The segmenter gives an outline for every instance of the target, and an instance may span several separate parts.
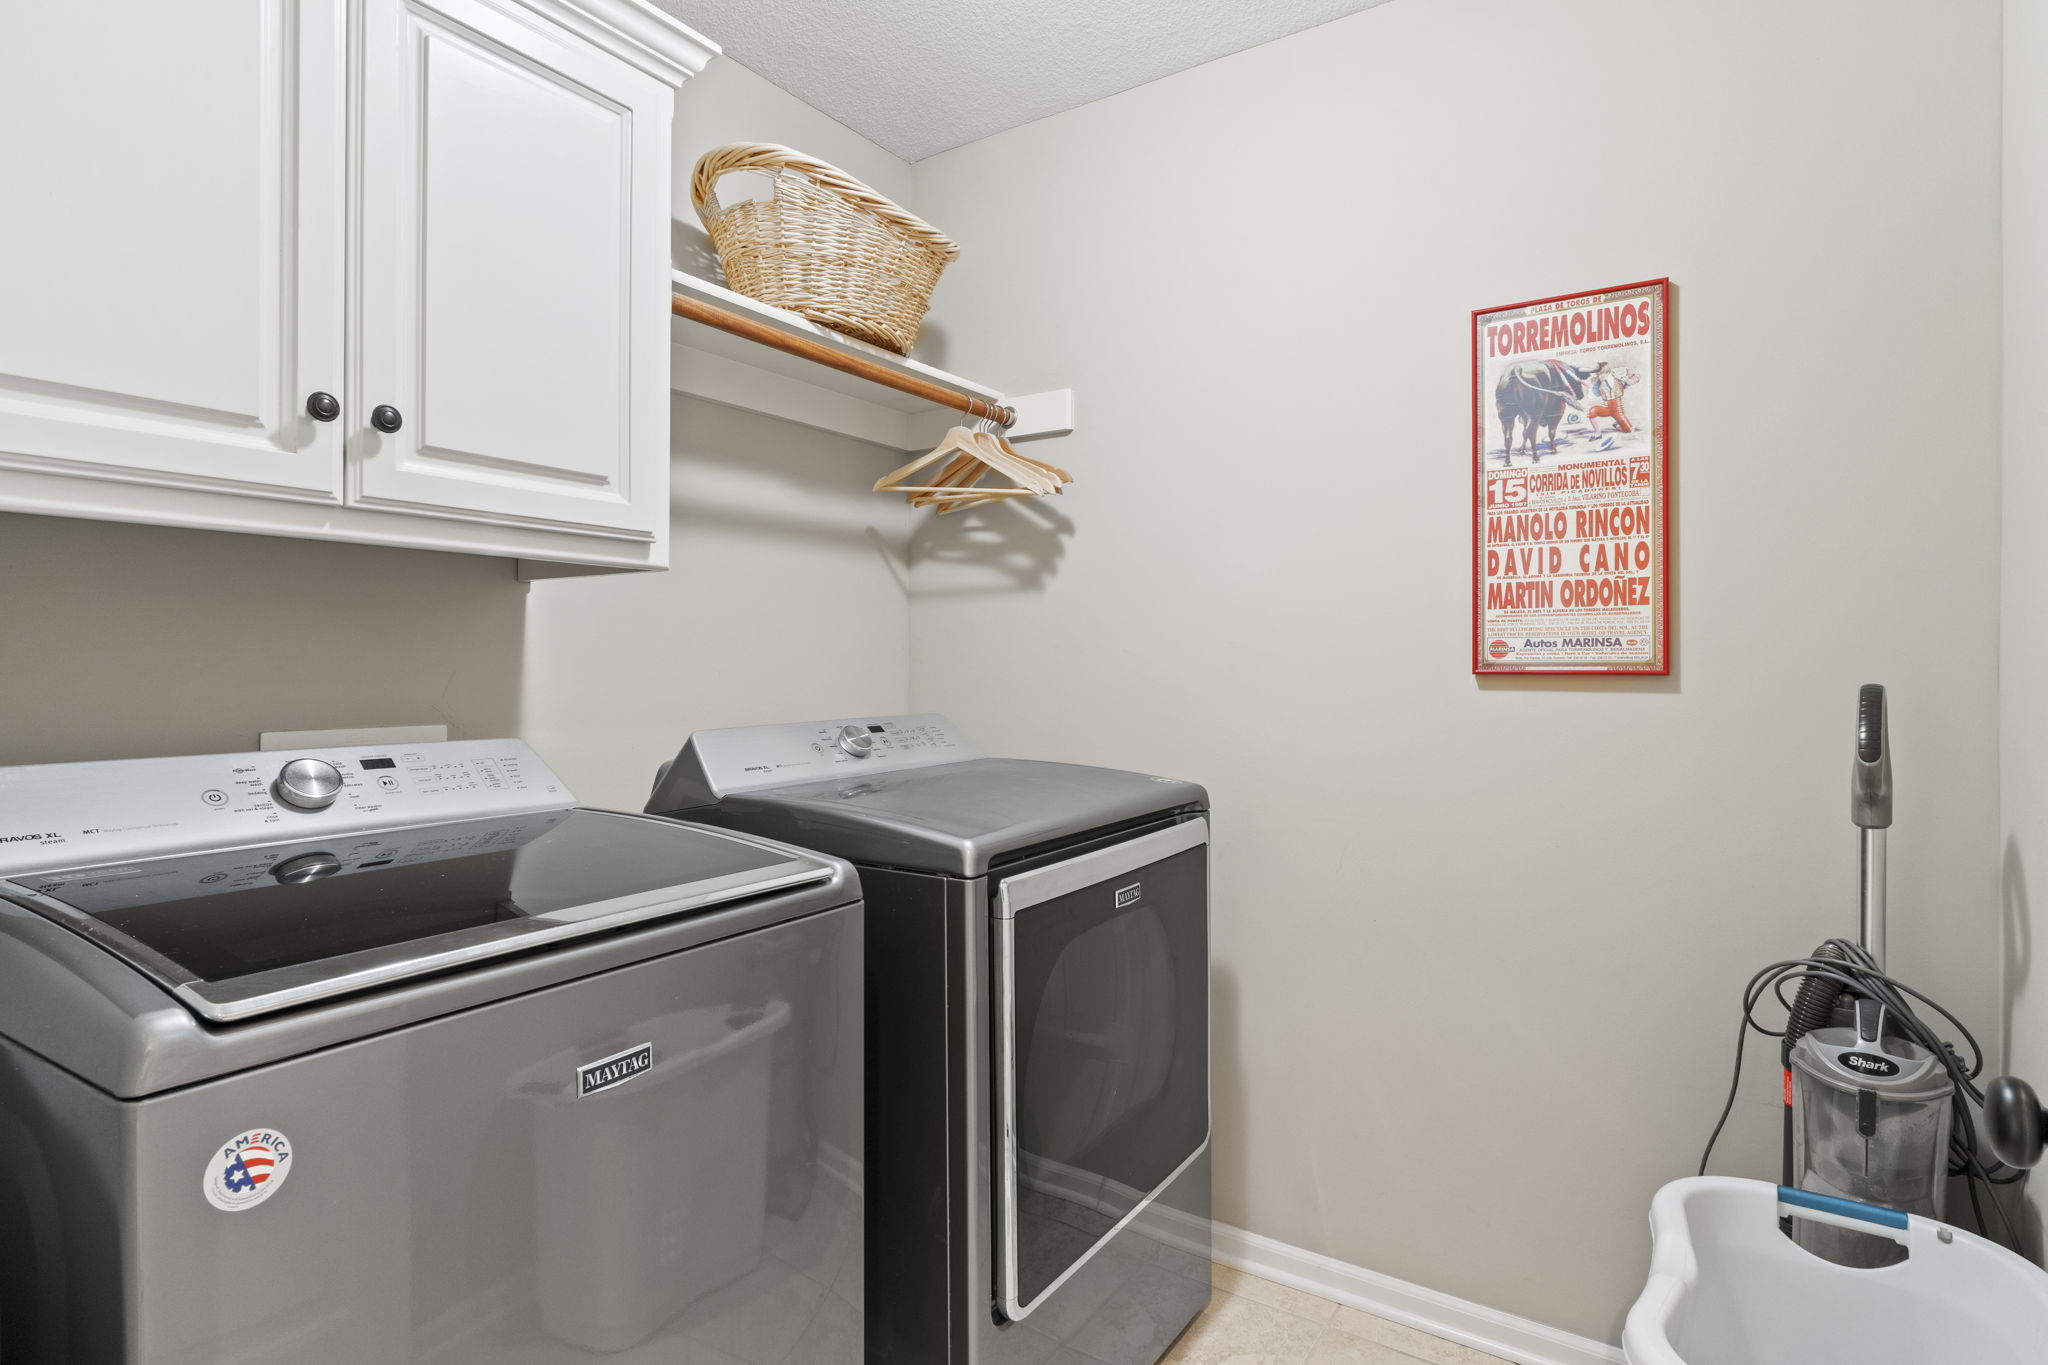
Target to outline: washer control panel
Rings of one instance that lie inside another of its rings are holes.
[[[31,869],[322,835],[570,807],[575,799],[558,777],[520,740],[428,742],[385,749],[264,752],[0,768],[0,875]]]
[[[941,714],[844,718],[824,721],[703,731],[693,734],[677,758],[662,768],[647,810],[664,813],[704,804],[738,792],[827,780],[858,770],[863,776],[981,758],[982,754]]]

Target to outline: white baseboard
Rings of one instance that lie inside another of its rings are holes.
[[[1218,1222],[1212,1226],[1212,1257],[1216,1261],[1257,1276],[1322,1297],[1522,1365],[1621,1365],[1625,1358],[1619,1348],[1302,1249]]]

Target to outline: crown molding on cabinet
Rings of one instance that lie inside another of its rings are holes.
[[[703,71],[711,59],[721,54],[721,46],[642,0],[517,0],[520,6],[538,13],[674,87]]]

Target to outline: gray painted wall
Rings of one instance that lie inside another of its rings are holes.
[[[526,593],[508,560],[23,515],[0,515],[0,700],[0,765],[255,749],[262,730],[441,723],[458,739],[508,734],[518,730]]]
[[[912,702],[951,713],[989,749],[1129,766],[1208,782],[1216,800],[1218,1216],[1261,1234],[1591,1336],[1614,1339],[1646,1266],[1645,1206],[1660,1183],[1691,1171],[1725,1092],[1740,988],[1753,969],[1855,927],[1856,847],[1845,804],[1856,685],[1891,686],[1899,788],[1892,857],[1895,967],[1996,1037],[1998,452],[1983,428],[1998,405],[1999,10],[1996,4],[1402,0],[917,164],[918,209],[968,245],[938,301],[957,367],[1021,390],[1073,386],[1081,430],[1050,451],[1078,480],[1065,499],[928,521],[913,540]],[[1468,674],[1468,310],[1666,274],[1676,279],[1676,673],[1669,681],[1473,680]],[[1760,1047],[1717,1170],[1775,1174],[1776,1075]]]
[[[2048,598],[2048,543],[2040,525],[2048,513],[2048,480],[2037,434],[2042,421],[2036,399],[2048,361],[2048,343],[2038,323],[2048,312],[2048,94],[2048,7],[2039,0],[2005,0],[2003,265],[2004,269],[2002,614],[2000,683],[2002,859],[2004,974],[2009,1006],[2004,1039],[2009,1069],[2048,1093],[2048,973],[2037,967],[2038,944],[2048,929],[2048,711],[2042,700],[2048,681],[2048,625],[2042,606]],[[2028,1211],[2030,1252],[2042,1256],[2042,1197],[2036,1182]]]
[[[900,455],[756,415],[678,397],[674,410],[672,569],[666,573],[602,579],[559,579],[533,584],[525,640],[522,732],[587,803],[638,809],[648,796],[657,762],[674,754],[693,729],[852,713],[898,713],[908,705],[907,508],[873,495],[869,487]]]
[[[647,796],[657,761],[674,753],[693,729],[865,711],[900,712],[908,703],[907,506],[868,491],[875,479],[904,459],[900,452],[679,396],[672,407],[672,568],[662,575],[554,579],[533,585],[524,644],[522,732],[587,802],[637,809]],[[719,59],[679,92],[673,158],[675,261],[683,269],[716,275],[716,259],[688,201],[689,172],[704,151],[731,141],[780,141],[831,161],[891,196],[910,197],[910,167],[728,59]]]

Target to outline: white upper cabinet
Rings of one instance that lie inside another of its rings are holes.
[[[667,426],[669,89],[651,76],[551,28],[479,0],[363,0],[361,366],[350,471],[352,495],[364,504],[440,514],[455,508],[480,517],[648,539],[666,525]],[[388,434],[373,419],[386,406],[401,419]]]
[[[668,520],[670,122],[674,89],[717,49],[639,0],[105,0],[0,6],[0,509],[445,549],[599,567],[664,566]]]
[[[213,0],[192,5],[120,0],[113,4],[13,3],[0,23],[0,467],[338,500],[342,426],[307,416],[310,393],[342,393],[345,132],[342,0]]]

